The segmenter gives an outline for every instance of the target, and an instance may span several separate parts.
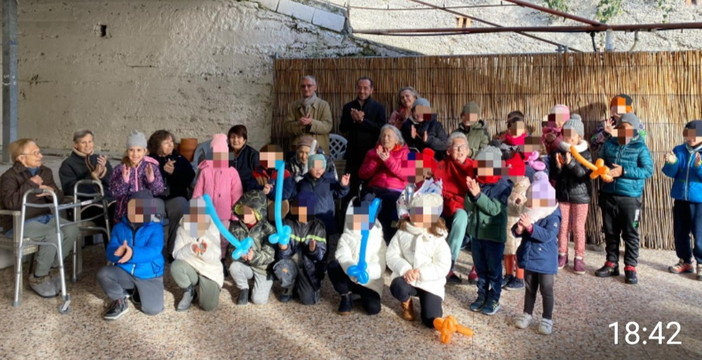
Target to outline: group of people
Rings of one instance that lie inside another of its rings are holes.
[[[124,158],[113,168],[104,156],[95,154],[92,131],[75,132],[73,151],[60,168],[61,193],[35,142],[25,138],[10,145],[14,165],[0,177],[0,198],[5,209],[20,209],[22,194],[29,189],[52,189],[58,196],[71,195],[77,180],[99,180],[115,205],[111,212],[112,233],[105,254],[110,264],[97,273],[98,282],[111,302],[103,318],[113,321],[128,312],[130,299],[149,315],[164,310],[163,277],[167,269],[183,293],[175,309],[185,312],[195,300],[204,311],[216,308],[225,277],[231,277],[239,292],[236,304],[266,304],[275,281],[280,281],[280,302],[296,299],[309,306],[320,302],[322,281],[326,273],[340,297],[338,312],[344,316],[352,311],[354,298],[359,298],[367,315],[380,312],[386,269],[390,269],[390,292],[401,304],[401,318],[415,320],[413,297],[419,298],[421,322],[430,328],[441,315],[446,285],[466,282],[454,269],[462,248],[469,247],[474,263],[467,280],[477,284],[477,297],[467,308],[490,316],[499,310],[501,289],[526,289],[523,312],[513,323],[521,329],[530,326],[537,292],[542,293],[543,312],[538,331],[546,335],[552,332],[554,274],[569,265],[569,238],[574,239],[573,273],[585,274],[585,222],[592,196],[599,196],[606,243],[606,262],[594,274],[599,277],[619,276],[619,242],[625,240],[624,282],[636,285],[641,201],[644,183],[654,172],[643,125],[633,110],[631,97],[623,93],[611,99],[609,117],[588,141],[581,117],[560,104],[553,107],[542,123],[541,135],[533,134],[520,110],[508,113],[505,132],[491,135],[475,101],[464,106],[459,127],[449,134],[432,111],[430,102],[410,86],[399,90],[397,108],[387,120],[384,106],[372,98],[374,83],[368,76],[357,79],[357,98],[342,107],[340,130],[348,139],[345,174],[338,174],[328,150],[332,119],[329,105],[317,96],[314,76],[301,78],[302,99],[291,104],[283,127],[296,146],[287,159],[281,147],[268,143],[258,151],[248,145],[247,127],[235,124],[227,134],[215,134],[211,139],[212,155],[195,168],[175,150],[175,135],[162,129],[149,136],[135,130],[128,136]],[[665,156],[664,174],[673,178],[676,252],[680,260],[668,270],[674,273],[695,272],[702,274],[702,235],[697,213],[702,200],[696,191],[702,179],[702,119],[686,123],[682,143]],[[58,293],[56,250],[42,245],[28,283],[40,296],[51,297]],[[55,220],[45,209],[27,211],[25,236],[55,241]],[[594,194],[588,163],[600,158],[608,168],[598,194]],[[62,227],[64,255],[80,234],[75,225]],[[282,232],[277,219],[290,228],[289,243],[270,241]],[[46,192],[31,194],[26,201],[43,204],[51,200]],[[249,251],[230,256],[246,239],[251,241]],[[337,201],[342,203],[343,216],[336,215]],[[4,231],[12,231],[12,224],[2,223]],[[279,174],[281,160],[285,162],[284,174]]]

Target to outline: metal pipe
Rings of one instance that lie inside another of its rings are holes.
[[[702,22],[696,22],[694,23],[677,23],[655,24],[634,24],[616,25],[604,24],[596,26],[559,26],[505,27],[483,28],[456,28],[392,29],[370,30],[355,30],[354,32],[360,34],[383,35],[406,34],[413,34],[417,35],[438,33],[451,34],[478,34],[491,33],[514,32],[571,33],[576,33],[583,32],[587,33],[594,32],[600,32],[609,30],[616,31],[656,31],[686,29],[702,29]]]
[[[2,6],[3,20],[3,29],[2,52],[3,59],[2,70],[2,101],[3,105],[2,114],[2,162],[10,162],[9,144],[17,139],[18,105],[17,66],[17,0],[3,0]]]
[[[352,6],[348,7],[352,9],[366,10],[389,11],[407,11],[436,10],[433,8],[382,8],[374,7]],[[456,6],[452,6],[440,7],[443,9],[454,9],[477,8],[502,7],[513,7],[518,5],[508,4],[500,4],[496,5],[472,5]]]
[[[520,6],[534,9],[554,15],[566,18],[573,20],[591,25],[602,25],[602,23],[582,17],[546,7],[533,4],[525,1],[517,0],[503,0],[505,1],[516,4]]]

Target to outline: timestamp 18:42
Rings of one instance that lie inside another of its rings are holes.
[[[625,343],[629,345],[636,345],[640,343],[643,345],[656,343],[660,345],[662,344],[671,345],[681,345],[681,341],[676,341],[675,339],[680,332],[681,328],[680,324],[677,322],[669,322],[664,324],[663,322],[657,322],[650,332],[648,332],[649,328],[640,326],[637,322],[627,322],[623,329],[625,333],[623,337]],[[614,345],[618,345],[620,342],[620,331],[619,322],[615,322],[608,325],[608,327],[613,329],[614,333]],[[664,329],[667,330],[674,331],[668,338],[664,333]]]

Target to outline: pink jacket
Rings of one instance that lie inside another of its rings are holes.
[[[242,195],[243,191],[242,184],[238,173],[236,169],[232,167],[222,168],[214,168],[212,160],[207,160],[200,163],[198,167],[199,173],[192,196],[194,198],[200,197],[204,194],[210,195],[221,222],[238,219],[233,213],[232,208]]]
[[[409,149],[405,144],[401,147],[397,147],[390,152],[390,157],[385,161],[381,160],[375,148],[370,149],[367,153],[359,171],[360,178],[366,180],[370,179],[368,186],[373,187],[385,188],[398,191],[402,191],[408,183],[408,176],[415,172],[414,168],[409,169],[407,165],[402,166],[403,160],[406,164],[408,157]]]

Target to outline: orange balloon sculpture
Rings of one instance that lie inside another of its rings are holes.
[[[570,146],[569,151],[575,160],[587,168],[591,170],[590,177],[591,179],[595,179],[599,177],[606,182],[612,182],[613,178],[609,174],[610,169],[604,164],[604,160],[602,158],[598,158],[595,162],[595,164],[593,164],[582,156],[577,150],[574,146]],[[565,147],[567,146],[564,141],[561,146]]]
[[[446,344],[450,343],[453,334],[456,332],[460,333],[466,336],[471,336],[474,334],[472,330],[464,326],[460,325],[454,317],[449,315],[445,318],[436,318],[433,323],[436,330],[440,331],[440,339],[441,343]]]

